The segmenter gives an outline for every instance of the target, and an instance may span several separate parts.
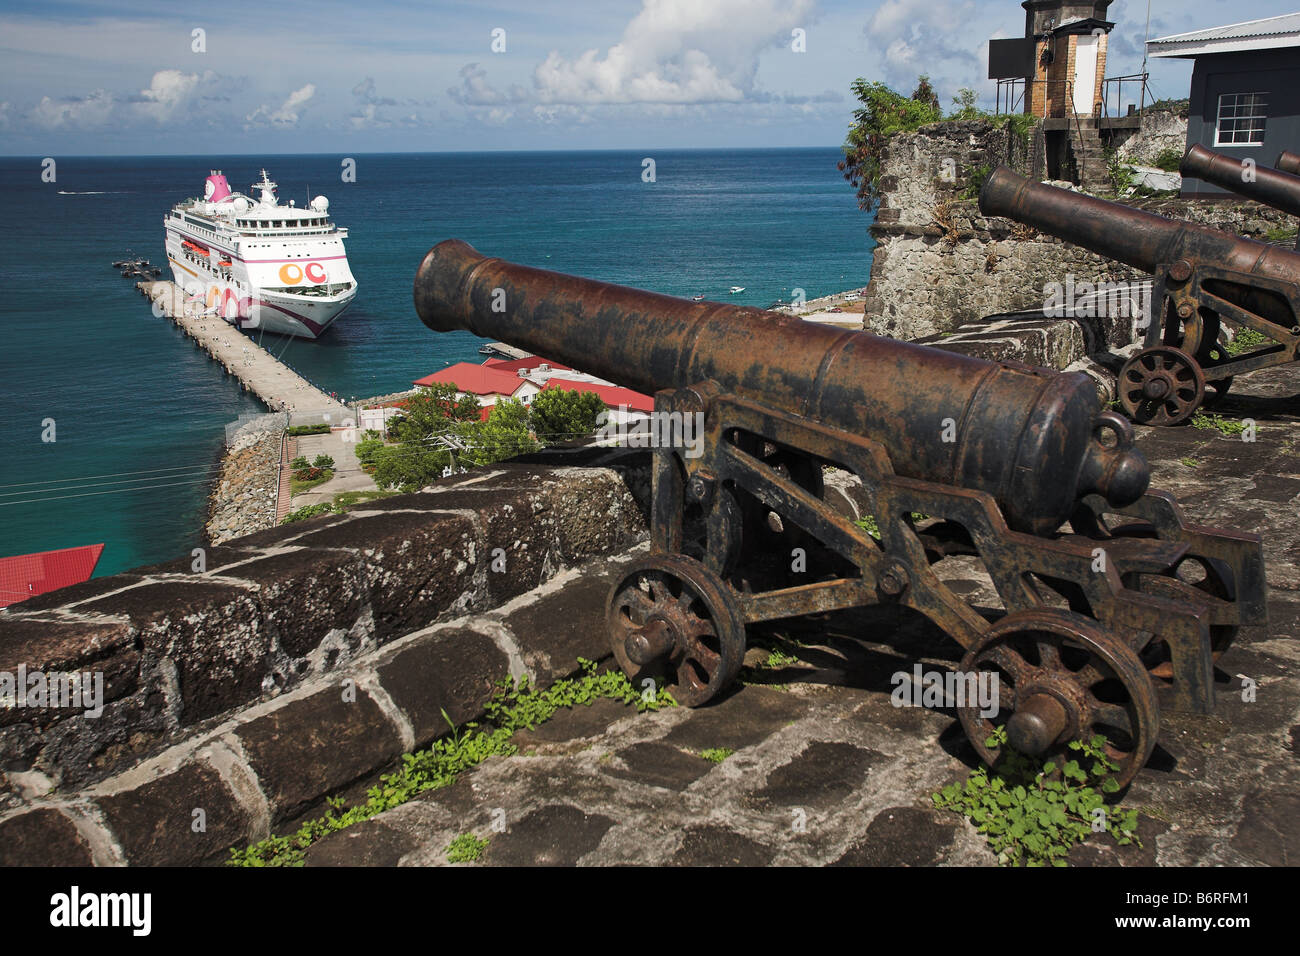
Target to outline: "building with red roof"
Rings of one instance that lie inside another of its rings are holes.
[[[418,387],[427,387],[437,384],[450,384],[455,386],[460,394],[469,394],[475,396],[481,405],[493,405],[502,398],[513,398],[528,404],[540,389],[539,385],[524,377],[514,370],[505,370],[496,366],[460,362],[412,382]]]
[[[91,577],[104,548],[104,543],[29,554],[0,558],[0,609],[44,593],[86,581]]]

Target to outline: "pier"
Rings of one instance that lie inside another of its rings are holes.
[[[155,306],[154,312],[170,319],[253,394],[273,411],[338,413],[340,422],[351,415],[347,406],[333,398],[281,363],[250,337],[216,314],[200,312],[197,303],[187,303],[183,292],[174,282],[162,280],[138,282],[137,287]]]

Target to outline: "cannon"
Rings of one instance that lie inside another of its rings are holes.
[[[434,331],[465,330],[535,352],[654,397],[652,469],[649,553],[630,565],[608,595],[606,620],[613,657],[634,682],[661,679],[679,703],[698,707],[716,698],[739,676],[749,624],[869,605],[897,604],[924,614],[962,647],[961,674],[993,676],[999,689],[995,714],[958,699],[957,714],[974,748],[989,762],[1000,756],[991,732],[1005,724],[1010,745],[1029,754],[1053,754],[1074,739],[1104,734],[1122,786],[1146,763],[1158,735],[1160,704],[1204,714],[1213,711],[1213,665],[1241,627],[1265,622],[1262,554],[1258,536],[1200,527],[1188,521],[1171,495],[1148,489],[1149,473],[1128,420],[1104,410],[1086,377],[970,357],[745,307],[685,300],[484,257],[464,242],[448,239],[427,252],[415,276],[414,301],[419,318]],[[931,565],[956,554],[981,559],[1005,606],[992,622],[941,580]],[[828,503],[823,480],[826,466],[857,476],[877,529],[875,535]],[[678,440],[692,421],[705,441]]]
[[[1275,168],[1284,172],[1296,175],[1300,175],[1300,154],[1284,150],[1279,155],[1275,163]]]
[[[1290,172],[1246,162],[1241,159],[1212,151],[1198,144],[1189,149],[1180,164],[1181,175],[1211,183],[1250,199],[1256,200],[1293,215],[1300,215],[1300,177]]]
[[[1273,245],[1242,238],[1206,226],[1172,220],[1135,208],[1035,182],[1001,166],[987,178],[980,192],[979,207],[985,215],[1006,217],[1152,274],[1152,315],[1142,348],[1125,363],[1117,378],[1118,395],[1125,412],[1143,424],[1172,425],[1189,420],[1206,399],[1206,385],[1214,387],[1216,399],[1226,393],[1234,375],[1293,362],[1300,356],[1300,254]],[[1251,329],[1263,336],[1267,343],[1237,354],[1228,353],[1222,334],[1226,326]]]

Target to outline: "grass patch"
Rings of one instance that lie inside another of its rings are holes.
[[[728,748],[710,748],[701,751],[700,756],[706,760],[716,764],[724,761],[730,756],[734,754],[734,749]]]
[[[1271,242],[1285,242],[1294,241],[1297,237],[1298,227],[1275,226],[1264,233],[1264,238]]]
[[[463,773],[493,756],[513,756],[518,750],[510,740],[519,729],[531,729],[547,721],[560,709],[590,704],[600,698],[635,705],[639,711],[652,711],[676,704],[666,690],[662,688],[649,700],[619,671],[598,672],[595,662],[578,658],[581,671],[578,677],[557,681],[545,690],[532,689],[526,678],[516,682],[509,678],[500,681],[485,708],[485,724],[470,723],[459,729],[453,725],[444,710],[443,715],[452,731],[423,750],[402,756],[402,768],[382,776],[363,802],[347,808],[342,797],[328,798],[329,812],[305,823],[292,833],[268,838],[245,849],[232,848],[228,866],[303,866],[306,850],[322,838],[406,802],[422,792],[448,787]]]
[[[1213,429],[1228,437],[1240,436],[1246,427],[1241,421],[1224,418],[1216,413],[1207,413],[1199,409],[1191,420],[1191,426],[1200,429]]]
[[[1196,468],[1199,463],[1194,459],[1189,457],[1185,457],[1179,460],[1184,465],[1191,468]]]
[[[291,495],[296,495],[302,493],[320,485],[333,478],[334,474],[333,470],[325,469],[319,469],[320,473],[317,477],[309,479],[299,479],[295,477],[290,477],[290,491]]]
[[[449,863],[475,862],[479,859],[489,843],[488,839],[480,839],[468,833],[456,837],[447,847],[445,851]]]
[[[352,491],[342,492],[334,496],[332,504],[335,511],[343,512],[363,502],[382,499],[398,495],[401,492],[394,490],[375,490],[371,491]]]
[[[1105,804],[1105,794],[1119,790],[1111,775],[1117,768],[1104,752],[1105,738],[1096,735],[1089,741],[1071,741],[1068,746],[1076,755],[1059,767],[1054,761],[1040,763],[1009,748],[1004,727],[999,726],[987,741],[988,747],[1001,746],[1003,755],[994,770],[981,766],[963,783],[951,783],[933,795],[934,806],[963,814],[985,835],[1000,865],[1065,866],[1069,848],[1085,841],[1093,832],[1108,832],[1118,845],[1141,844],[1136,835],[1138,811]]]

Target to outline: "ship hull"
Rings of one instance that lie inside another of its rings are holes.
[[[265,332],[314,340],[320,337],[339,317],[355,299],[356,288],[335,296],[289,295],[272,293],[219,277],[206,276],[171,259],[170,263],[175,283],[184,291],[187,307],[197,312],[219,316],[242,330],[253,332]]]

